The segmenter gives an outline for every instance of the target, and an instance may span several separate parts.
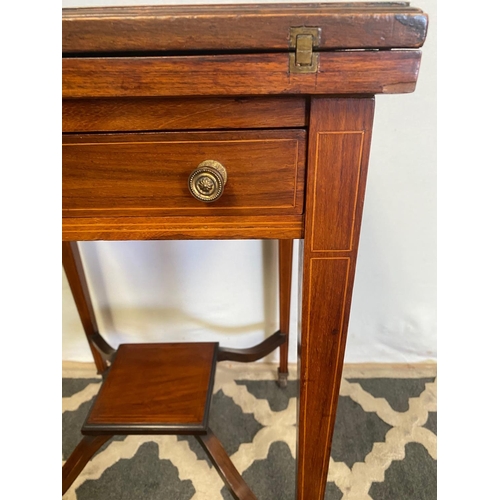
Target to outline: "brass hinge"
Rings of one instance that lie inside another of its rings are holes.
[[[320,42],[321,28],[315,27],[291,27],[289,36],[290,38],[290,47],[296,50],[289,53],[289,65],[290,73],[317,73],[319,64],[319,52],[314,52],[319,46]]]

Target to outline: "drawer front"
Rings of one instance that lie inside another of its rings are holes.
[[[301,214],[303,210],[306,136],[304,129],[289,130],[225,132],[159,133],[129,134],[96,134],[63,136],[63,216],[72,217],[207,215],[258,215]],[[200,163],[208,160],[214,160],[226,167],[227,179],[222,196],[214,202],[206,203],[193,198],[188,188],[188,178]]]
[[[62,101],[62,132],[71,133],[166,131],[197,130],[201,131],[216,130],[266,129],[279,128],[302,128],[306,126],[306,97],[273,96],[252,98],[196,98],[172,99],[157,97],[121,99],[67,99]]]

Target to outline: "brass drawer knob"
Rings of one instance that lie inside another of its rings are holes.
[[[196,199],[205,202],[212,202],[220,198],[223,192],[227,179],[227,173],[225,167],[219,162],[212,160],[205,160],[199,164],[195,170],[189,175],[188,186],[191,193]]]

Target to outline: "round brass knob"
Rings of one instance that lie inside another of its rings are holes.
[[[212,202],[220,198],[223,192],[227,179],[227,173],[225,167],[219,162],[212,160],[207,160],[200,163],[194,171],[189,175],[188,186],[191,193],[196,199],[205,202]]]

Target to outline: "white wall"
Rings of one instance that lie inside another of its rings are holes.
[[[377,96],[371,157],[346,355],[346,362],[413,362],[436,358],[436,3],[432,0],[420,0],[411,3],[431,15],[429,33],[424,48],[420,75],[415,94]],[[162,242],[81,242],[81,249],[101,331],[110,343],[191,340],[216,340],[227,346],[251,346],[278,328],[277,293],[277,243],[273,241],[166,241]],[[63,359],[87,361],[91,359],[65,277],[63,272]],[[292,297],[292,323],[290,360],[296,361],[295,347],[297,335],[297,245],[296,241]],[[170,3],[163,1],[64,0],[62,6],[115,4]],[[229,3],[220,1],[178,2],[173,3]],[[267,360],[278,360],[276,353]]]

